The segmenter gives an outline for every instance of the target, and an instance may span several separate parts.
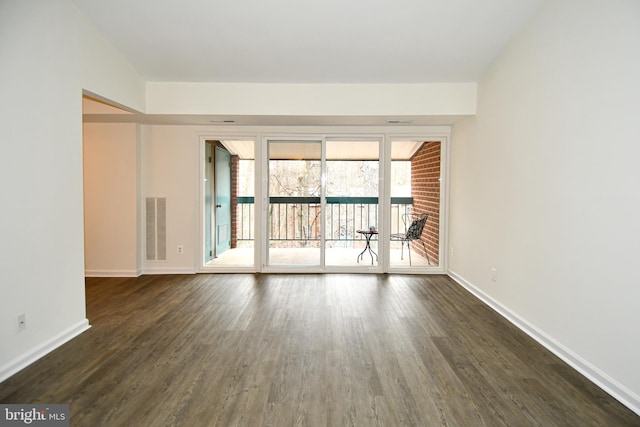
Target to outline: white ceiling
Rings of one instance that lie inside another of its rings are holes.
[[[293,83],[417,83],[478,81],[483,72],[515,33],[527,22],[542,0],[279,0],[192,0],[170,1],[144,0],[72,0],[106,37],[128,60],[146,81]]]

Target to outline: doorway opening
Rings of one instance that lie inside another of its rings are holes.
[[[440,263],[440,244],[441,240],[440,213],[443,202],[441,189],[442,177],[442,142],[406,139],[392,140],[391,179],[391,199],[389,220],[391,233],[390,258],[390,267],[438,267]],[[416,229],[411,229],[412,225],[417,225]],[[427,221],[420,222],[425,216]]]
[[[279,136],[273,137],[263,136],[259,145],[256,139],[226,139],[206,140],[206,158],[211,152],[211,161],[205,168],[205,243],[205,266],[232,271],[252,271],[357,272],[441,272],[444,266],[441,257],[444,234],[440,219],[444,204],[442,187],[446,139],[390,137],[386,143],[384,137],[315,137],[310,135],[299,137]],[[412,221],[421,215],[426,218],[416,236],[404,238],[412,228]],[[221,211],[228,205],[228,215]]]
[[[266,139],[268,154],[268,205],[266,227],[268,239],[266,268],[317,269],[323,271],[339,269],[380,269],[377,230],[379,219],[379,195],[380,169],[379,164],[381,139],[335,138],[327,137],[318,139]]]
[[[253,267],[255,263],[255,205],[254,201],[255,161],[253,140],[232,139],[234,140],[205,140],[204,231],[204,266],[214,266]]]

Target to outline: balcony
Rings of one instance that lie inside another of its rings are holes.
[[[268,209],[268,231],[270,262],[274,264],[288,264],[291,259],[297,264],[308,264],[304,261],[307,257],[310,265],[317,258],[321,240],[321,206],[319,197],[271,197]],[[325,225],[326,229],[325,250],[325,265],[358,265],[357,256],[365,248],[365,238],[356,230],[367,229],[371,226],[378,228],[379,203],[377,197],[328,197],[326,201]],[[249,196],[241,196],[237,198],[233,223],[234,236],[232,248],[213,260],[212,264],[239,265],[253,259],[255,209],[254,198]],[[391,233],[401,233],[405,231],[402,215],[411,212],[414,200],[410,197],[391,198]],[[392,265],[409,265],[406,249],[402,261],[399,242],[392,242],[391,253]],[[426,258],[421,256],[417,249],[412,246],[412,266],[428,266]],[[371,265],[372,260],[367,252],[359,264]],[[377,239],[371,241],[373,249],[377,252]]]
[[[271,197],[269,207],[269,240],[273,242],[305,242],[320,241],[320,223],[321,217],[319,197]],[[364,241],[362,236],[356,230],[367,229],[371,226],[378,228],[378,197],[327,197],[326,203],[327,207],[326,224],[327,242],[343,242]],[[237,220],[236,237],[238,242],[254,240],[253,229],[253,222],[255,218],[254,197],[238,197],[237,201],[236,216]],[[402,214],[410,213],[414,201],[411,197],[391,198],[391,233],[405,232]]]
[[[206,264],[253,267],[255,256],[268,247],[267,259],[258,258],[270,265],[356,265],[355,259],[365,246],[366,238],[356,231],[374,226],[383,229],[387,233],[403,233],[406,229],[401,216],[406,213],[428,213],[429,217],[421,238],[422,244],[412,245],[412,266],[427,265],[426,251],[433,267],[440,258],[440,184],[441,142],[413,138],[392,140],[388,179],[392,194],[407,196],[392,199],[392,208],[384,213],[384,224],[379,217],[381,210],[377,197],[357,197],[362,194],[377,194],[380,174],[380,162],[378,156],[380,141],[365,139],[350,139],[328,138],[324,141],[307,138],[285,138],[268,140],[268,165],[260,170],[268,176],[268,193],[273,195],[264,210],[256,211],[253,197],[244,195],[253,193],[256,180],[256,168],[253,149],[255,141],[233,140],[207,141],[211,144],[230,153],[231,211],[230,224],[225,218],[217,229],[214,214],[212,220],[213,227],[207,229],[205,239],[225,242],[230,239],[229,249],[217,252],[210,250],[204,258],[215,257]],[[408,256],[404,253],[404,260],[400,259],[400,242],[393,241],[384,246],[390,249],[383,257],[390,260],[389,267],[409,265]],[[330,197],[322,203],[318,195],[322,187],[326,193],[345,197]],[[379,236],[374,236],[370,246],[377,250]],[[256,223],[265,234],[255,237]],[[280,253],[292,262],[275,260]],[[241,252],[234,262],[224,261]],[[327,181],[321,185],[322,167]],[[308,252],[311,262],[302,261]]]

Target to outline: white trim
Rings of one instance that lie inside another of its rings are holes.
[[[283,136],[300,137],[314,135],[333,137],[346,137],[353,136],[357,137],[387,134],[401,136],[418,136],[422,137],[426,135],[433,136],[448,136],[451,132],[452,125],[399,125],[377,126],[297,126],[293,125],[271,126],[249,126],[233,125],[231,126],[212,126],[202,130],[200,134],[204,136],[214,135],[223,139],[242,138],[251,135],[272,139],[276,136]]]
[[[147,267],[143,269],[142,275],[150,275],[161,274],[165,275],[176,274],[176,275],[183,274],[196,274],[195,268],[191,267]]]
[[[446,273],[443,266],[420,267],[416,266],[398,266],[394,267],[390,267],[388,271],[389,274],[414,275],[441,275]]]
[[[0,368],[0,383],[38,360],[59,347],[87,330],[91,327],[86,319],[84,319],[38,346],[16,358]]]
[[[320,226],[320,264],[324,270],[326,268],[326,241],[327,235],[326,218],[327,212],[326,208],[327,186],[327,161],[326,157],[327,139],[326,136],[322,138],[320,146],[321,150],[320,183],[321,190],[320,193],[320,219],[321,217]],[[268,243],[268,240],[264,241]]]
[[[212,266],[204,266],[196,270],[196,274],[205,274],[228,273],[249,273],[247,274],[257,273],[257,269],[253,266],[239,265],[216,265]]]
[[[640,416],[640,397],[635,393],[563,345],[516,314],[450,269],[447,274],[455,281],[533,339],[550,351],[599,387]]]
[[[142,275],[142,271],[138,270],[85,270],[85,277],[138,277]]]
[[[380,180],[379,195],[380,203],[379,220],[386,224],[388,205],[388,178],[390,173],[387,169],[390,153],[391,140],[408,138],[424,141],[439,141],[441,145],[441,180],[440,221],[440,258],[437,266],[407,269],[401,266],[390,266],[385,254],[389,249],[389,239],[384,239],[379,258],[384,262],[379,262],[375,269],[356,269],[353,273],[364,272],[414,274],[442,274],[447,272],[448,230],[449,192],[449,161],[451,130],[451,125],[392,126],[231,126],[204,128],[197,131],[198,158],[196,167],[199,171],[198,182],[194,183],[198,192],[198,208],[194,214],[197,222],[195,241],[199,247],[194,260],[194,272],[237,272],[252,271],[269,273],[282,271],[308,273],[330,273],[343,270],[332,266],[322,268],[308,267],[288,269],[282,266],[267,266],[267,249],[264,243],[256,244],[254,264],[253,268],[244,265],[240,271],[232,266],[207,266],[204,262],[204,191],[203,187],[204,173],[204,144],[206,140],[245,139],[254,141],[255,181],[254,185],[255,199],[255,211],[254,234],[256,242],[266,242],[267,236],[266,218],[263,214],[268,206],[267,194],[268,178],[263,170],[268,160],[267,146],[266,142],[271,139],[285,140],[300,139],[315,139],[324,141],[337,138],[351,140],[374,138],[380,142]],[[166,274],[161,270],[157,270],[157,274]],[[385,232],[386,226],[381,229]]]
[[[440,226],[439,245],[439,259],[438,265],[443,267],[444,271],[448,270],[449,257],[447,256],[449,249],[449,239],[450,185],[450,168],[451,138],[449,134],[441,139],[441,177],[440,190],[441,194],[440,215],[439,222]]]

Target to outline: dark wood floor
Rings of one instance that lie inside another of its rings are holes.
[[[229,275],[150,276],[128,279],[87,279],[87,308],[91,329],[0,385],[0,403],[70,403],[72,426],[233,426],[348,425],[379,426],[640,426],[640,418],[560,361],[445,276],[351,275]]]

